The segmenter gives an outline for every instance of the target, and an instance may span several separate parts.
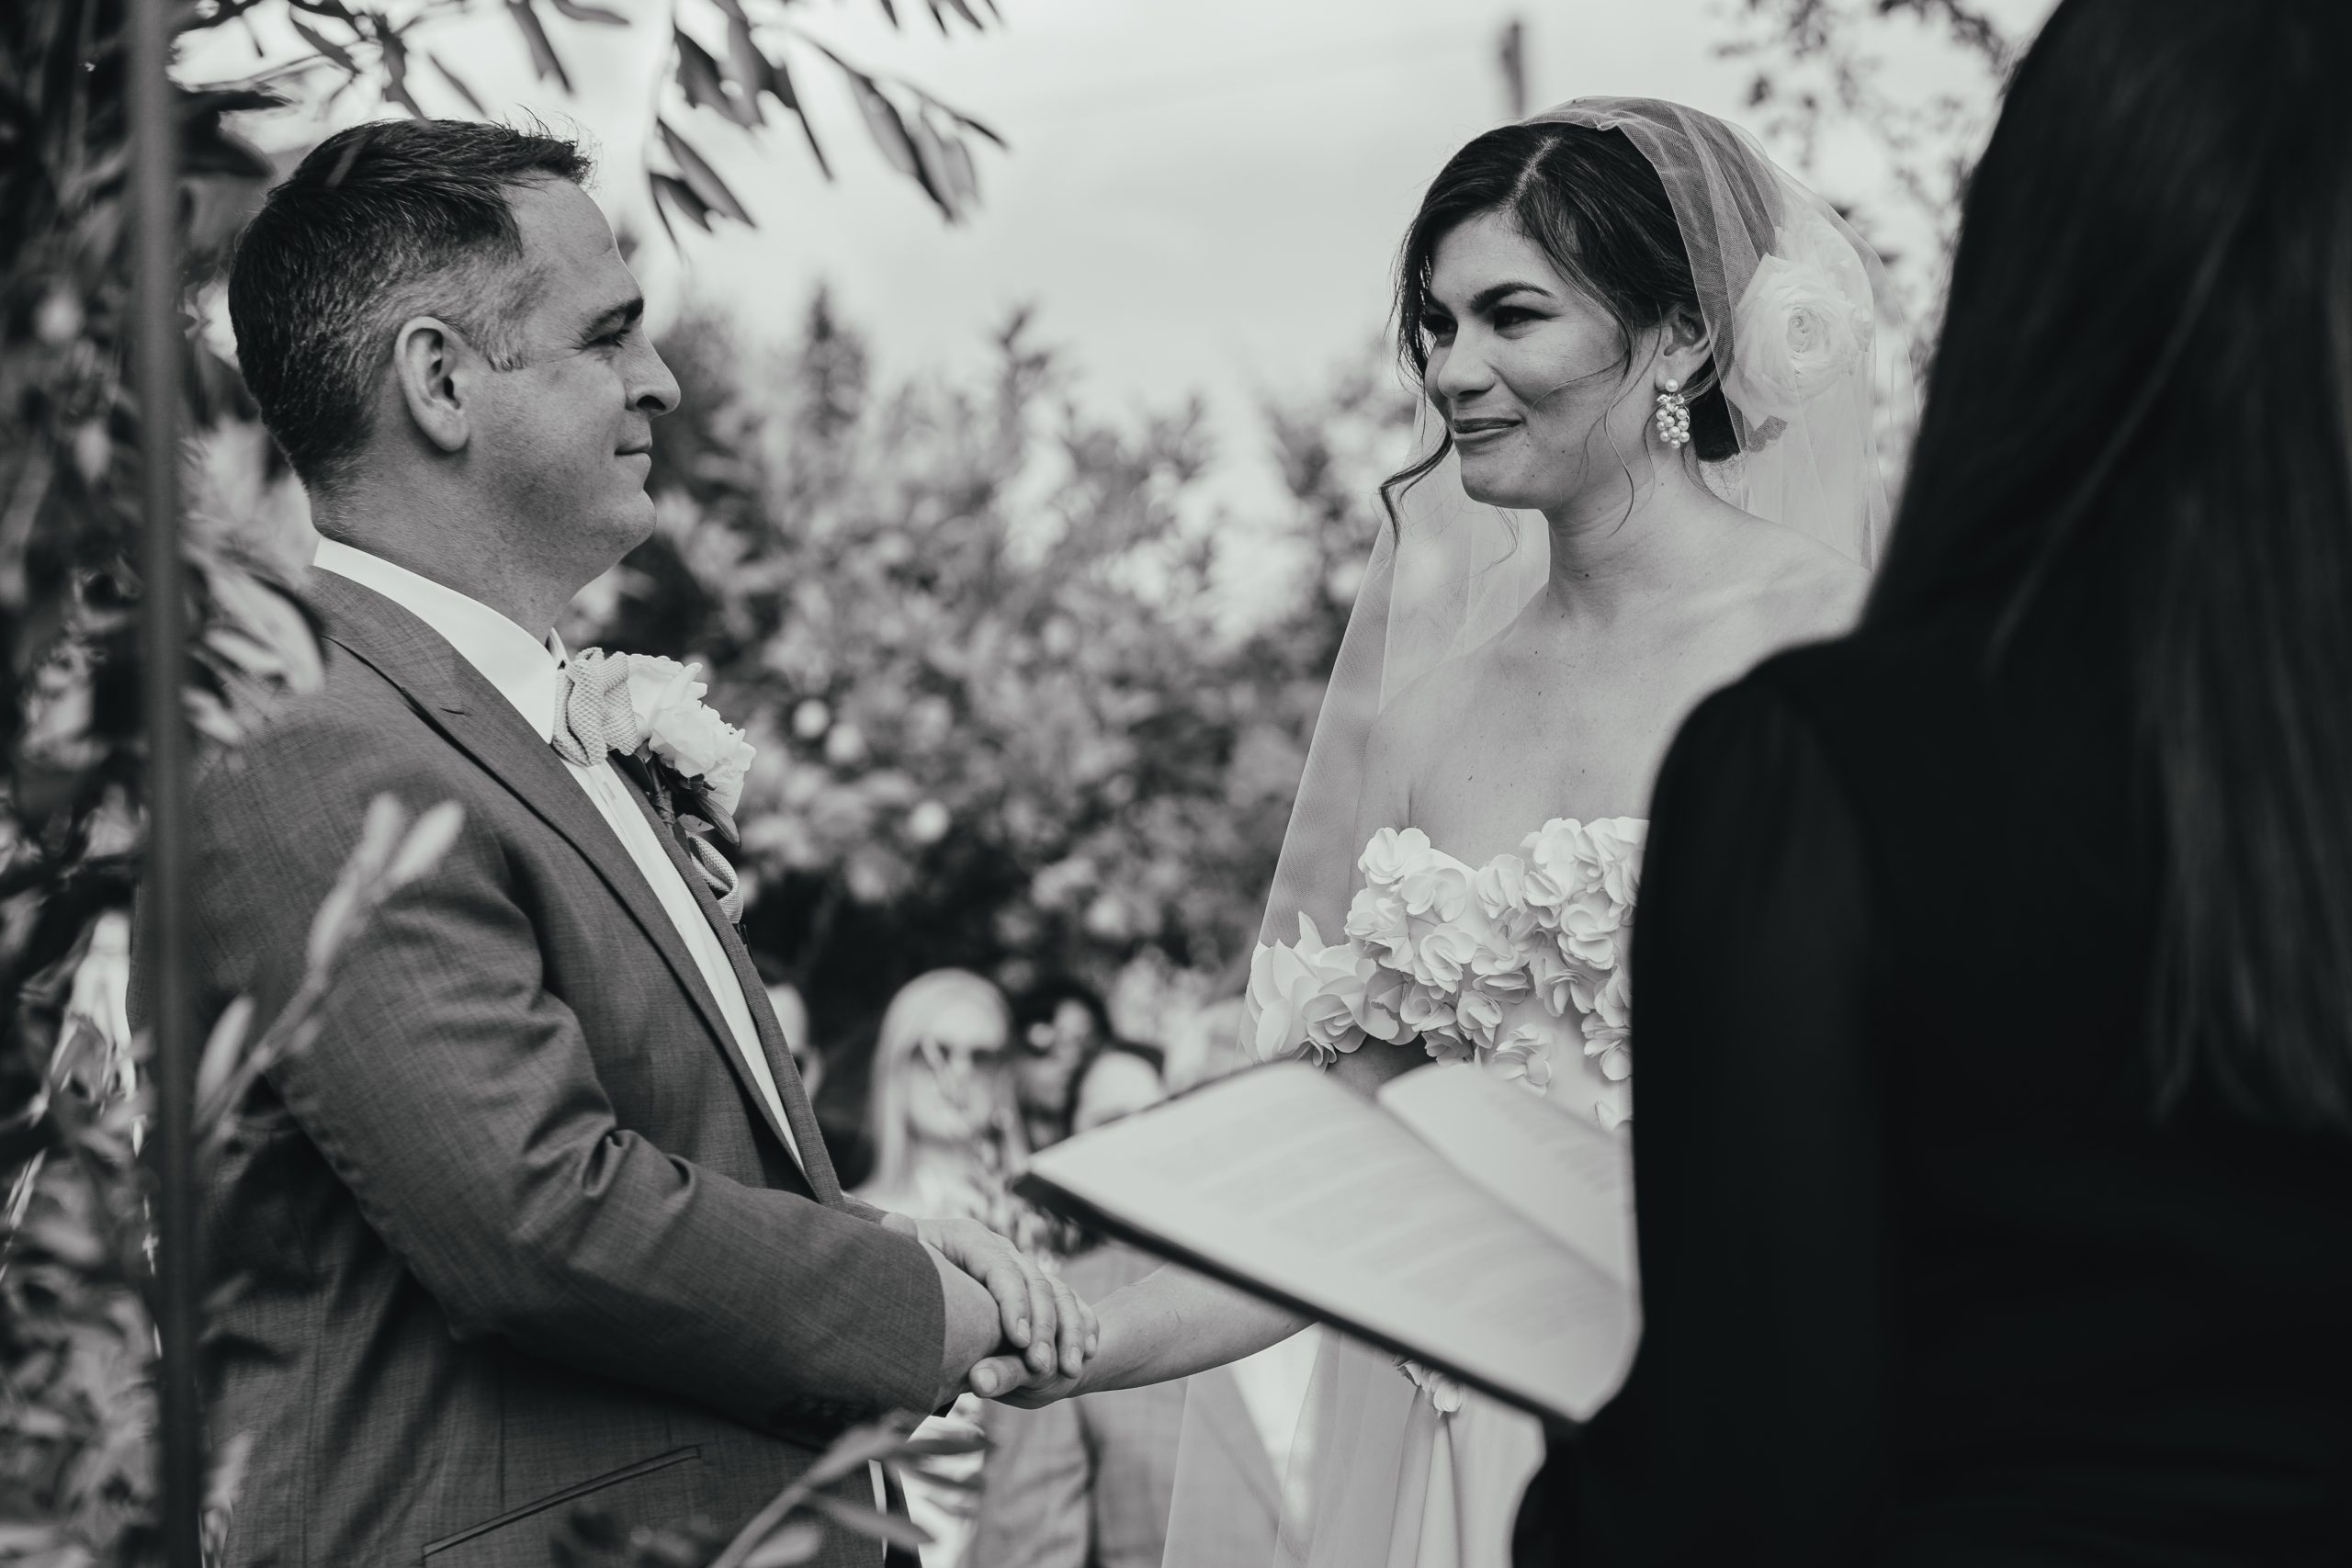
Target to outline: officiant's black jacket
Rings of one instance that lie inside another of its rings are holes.
[[[1520,1518],[1519,1563],[2174,1564],[2352,1562],[2352,1143],[2247,1122],[2204,1090],[2159,1125],[2145,1063],[2157,852],[2131,740],[2118,626],[2091,593],[2029,621],[2001,675],[1983,676],[1989,613],[1902,635],[1871,633],[1782,656],[1701,706],[1674,746],[1658,784],[1634,953],[1636,1162],[1645,1339],[1624,1393],[1581,1433],[1559,1432]]]

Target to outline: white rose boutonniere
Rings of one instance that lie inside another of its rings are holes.
[[[1873,332],[1868,276],[1858,255],[1826,218],[1809,209],[1797,209],[1776,236],[1773,251],[1761,258],[1735,310],[1729,367],[1722,381],[1725,395],[1753,424],[1795,416],[1805,403],[1860,368],[1870,350]]]
[[[645,741],[654,754],[684,778],[697,781],[715,804],[731,816],[738,809],[747,772],[756,752],[741,729],[726,722],[702,700],[708,688],[698,677],[702,667],[655,655],[629,654],[628,687],[629,702]]]

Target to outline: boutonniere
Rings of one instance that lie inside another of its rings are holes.
[[[686,845],[731,920],[740,917],[741,897],[732,868],[706,840],[714,831],[730,847],[741,841],[733,818],[755,750],[741,729],[725,721],[703,699],[708,688],[699,678],[702,667],[655,655],[615,654],[589,648],[572,655],[566,668],[555,746],[559,752],[583,766],[590,757],[608,753],[629,764],[664,822],[684,834]]]
[[[708,686],[698,679],[702,667],[655,655],[628,654],[627,687],[629,704],[649,758],[675,779],[684,791],[712,809],[729,841],[735,840],[732,821],[755,750],[740,728],[727,722],[703,700]]]

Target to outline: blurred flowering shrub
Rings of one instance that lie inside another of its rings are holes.
[[[663,343],[687,392],[684,411],[656,425],[659,534],[594,594],[582,635],[620,649],[664,650],[704,660],[719,711],[748,728],[759,750],[739,815],[754,901],[746,921],[754,947],[788,964],[828,1035],[873,1015],[905,978],[944,963],[978,967],[1017,990],[1041,971],[1108,976],[1136,957],[1226,974],[1238,987],[1328,671],[1374,530],[1374,486],[1406,440],[1410,406],[1385,371],[1368,364],[1305,407],[1268,412],[1288,502],[1265,519],[1214,515],[1204,485],[1211,456],[1196,407],[1117,424],[1078,411],[1060,367],[1018,318],[1002,333],[985,376],[878,389],[860,339],[819,298],[795,346],[768,359],[744,356],[718,320],[690,321]]]

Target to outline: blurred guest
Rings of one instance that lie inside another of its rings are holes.
[[[1006,1185],[1008,1168],[1024,1156],[1005,1060],[1012,1020],[1004,996],[989,981],[967,971],[944,968],[922,975],[897,992],[885,1012],[873,1055],[867,1115],[873,1170],[856,1195],[877,1207],[922,1219],[974,1218],[1008,1235],[1020,1229]],[[951,1478],[946,1484],[912,1471],[903,1476],[910,1518],[933,1538],[921,1552],[923,1568],[956,1568],[970,1531],[967,1506],[953,1479],[969,1480],[980,1461],[974,1457],[933,1464]],[[951,1416],[924,1423],[934,1432],[972,1423],[979,1404],[968,1393],[956,1401]]]
[[[1279,1445],[1286,1444],[1297,1401],[1277,1417],[1279,1436],[1262,1434],[1244,1381],[1265,1376],[1255,1358],[1182,1382],[1082,1395],[1035,1410],[989,1404],[980,1417],[993,1447],[986,1467],[967,1568],[1161,1568],[1188,1398],[1194,1413],[1193,1436],[1181,1461],[1205,1478],[1201,1487],[1224,1500],[1216,1540],[1202,1543],[1201,1564],[1266,1564],[1272,1561],[1279,1506]],[[1149,1049],[1114,1041],[1093,1056],[1076,1084],[1071,1121],[1076,1134],[1147,1108],[1164,1095],[1159,1068]],[[1062,1275],[1081,1298],[1094,1302],[1153,1271],[1159,1259],[1118,1244],[1104,1244],[1067,1261]],[[1265,1355],[1287,1358],[1301,1393],[1312,1361],[1311,1341],[1304,1362],[1286,1344]],[[1214,1077],[1225,1062],[1204,1066]]]
[[[1004,1217],[1006,1171],[1026,1156],[1006,1064],[1011,1016],[1001,993],[987,980],[965,970],[943,969],[924,974],[899,989],[885,1012],[873,1055],[866,1116],[874,1165],[856,1195],[878,1207],[921,1218],[973,1217],[996,1226]]]
[[[1966,199],[1940,347],[1892,547],[1859,633],[1769,661],[1689,719],[1657,784],[1632,995],[1642,1079],[1636,1153],[1645,1339],[1623,1393],[1574,1438],[1560,1433],[1520,1517],[1521,1563],[2269,1564],[2352,1561],[2352,38],[2342,0],[2065,0],[2021,63]]]
[[[1105,1008],[1098,993],[1073,978],[1063,976],[1044,981],[1024,995],[1016,1032],[1018,1050],[1013,1066],[1013,1079],[1028,1148],[1047,1147],[1069,1134],[1068,1115],[1073,1087],[1082,1066],[1112,1033]]]
[[[812,1103],[820,1096],[824,1077],[825,1064],[811,1037],[808,1006],[797,987],[787,981],[774,981],[764,987],[784,1039],[807,1093]]]
[[[1087,1132],[1156,1103],[1165,1097],[1161,1054],[1148,1046],[1114,1039],[1092,1055],[1080,1071],[1072,1092],[1069,1122],[1073,1134]]]

